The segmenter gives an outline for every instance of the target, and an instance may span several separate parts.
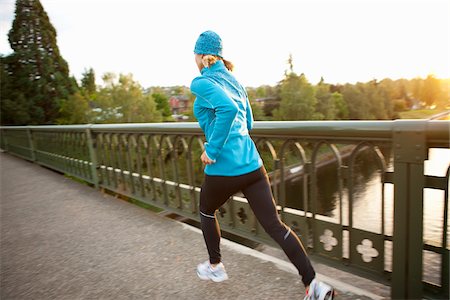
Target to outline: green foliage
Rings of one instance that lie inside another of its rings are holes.
[[[151,95],[144,94],[142,88],[138,82],[134,81],[131,74],[125,75],[120,73],[118,81],[116,81],[116,75],[112,73],[107,73],[103,76],[104,86],[99,91],[96,98],[93,102],[94,107],[95,106],[93,119],[95,123],[120,123],[143,122],[158,122],[162,121],[162,114],[157,110],[155,102]]]
[[[378,87],[378,83],[374,80],[363,85],[364,94],[366,95],[370,109],[370,118],[380,120],[385,119],[389,119],[392,113],[391,103],[389,102],[385,92],[382,89]]]
[[[344,120],[349,118],[349,112],[347,104],[344,99],[342,94],[338,92],[333,92],[331,95],[331,103],[332,101],[334,107],[335,115],[334,119],[340,120]]]
[[[171,111],[169,103],[168,98],[165,94],[161,93],[153,93],[152,96],[155,101],[156,105],[156,109],[161,112],[162,116],[165,117],[170,117],[171,115]]]
[[[61,117],[57,119],[57,124],[84,124],[91,123],[92,117],[92,113],[90,109],[88,100],[85,96],[78,92],[61,101],[60,114]]]
[[[93,122],[94,112],[92,111],[90,103],[96,98],[97,94],[97,88],[95,82],[95,75],[94,71],[91,67],[90,69],[85,71],[82,75],[81,84],[80,90],[66,99],[62,99],[60,102],[60,117],[56,121],[57,124],[85,124]]]
[[[254,120],[261,121],[265,120],[269,120],[273,116],[272,112],[274,109],[279,107],[279,103],[274,100],[262,103],[255,100],[260,99],[274,99],[278,98],[277,93],[277,88],[268,85],[264,85],[256,88],[247,87],[246,89],[248,97],[250,101],[253,112]]]
[[[1,125],[24,125],[30,122],[30,116],[29,112],[30,110],[29,103],[23,94],[18,90],[14,90],[14,85],[11,81],[10,77],[4,67],[5,65],[4,61],[9,58],[0,57],[1,61],[0,68],[0,80],[1,88],[0,92],[1,98],[0,96]]]
[[[330,87],[328,84],[324,83],[323,78],[316,87],[316,91],[317,105],[316,110],[321,115],[321,119],[332,120],[336,118],[337,110],[336,104],[334,100],[330,91]]]
[[[363,84],[359,83],[357,85],[347,84],[343,87],[342,93],[345,100],[347,104],[349,113],[349,119],[372,119],[370,112],[369,104],[367,98],[364,94],[363,89]]]
[[[287,69],[283,80],[275,87],[270,87],[270,94],[267,86],[247,89],[250,99],[264,98],[271,97],[270,101],[265,100],[264,105],[260,107],[252,103],[253,108],[263,109],[263,117],[259,119],[282,120],[312,120],[323,119],[330,120],[335,119],[339,120],[346,119],[366,120],[380,119],[378,120],[399,118],[399,112],[423,107],[430,108],[436,107],[441,109],[450,108],[450,80],[437,79],[430,74],[426,79],[416,78],[411,80],[403,79],[396,80],[384,79],[379,82],[375,80],[364,83],[348,84],[335,86],[324,83],[323,79],[315,86],[310,85],[303,73],[299,76],[294,72],[293,57],[289,56]],[[281,99],[280,103],[277,99]]]
[[[66,99],[77,90],[77,85],[75,80],[69,76],[69,71],[67,63],[60,55],[56,40],[56,31],[50,21],[39,0],[17,0],[16,5],[15,18],[8,36],[11,47],[14,52],[0,61],[3,66],[2,79],[8,87],[2,88],[2,99],[1,106],[6,106],[2,111],[2,124],[54,124],[60,116],[60,103],[62,99]]]
[[[377,81],[372,81],[367,83],[358,83],[354,85],[346,84],[342,89],[342,94],[347,105],[349,114],[348,119],[362,120],[385,119],[391,119],[393,116],[393,107],[392,103],[385,92],[379,87]]]
[[[266,120],[266,118],[263,109],[258,103],[254,102],[250,102],[251,108],[252,108],[253,116],[254,120],[257,121],[262,121]]]
[[[318,101],[316,108],[317,111],[322,118],[326,120],[334,120],[349,119],[349,111],[347,103],[341,93],[337,91],[333,91],[332,86],[328,84],[324,83],[323,78],[316,87],[316,97]]]
[[[248,97],[250,101],[250,105],[252,106],[253,114],[253,118],[257,121],[263,121],[270,120],[273,115],[273,110],[279,107],[279,103],[274,99],[277,99],[277,88],[269,85],[263,85],[256,88],[247,87],[246,89]],[[256,100],[260,100],[263,99],[273,99],[273,100],[261,102]]]
[[[97,90],[95,80],[95,73],[94,71],[91,67],[89,70],[85,70],[85,71],[82,75],[81,83],[81,87],[84,93],[87,95],[91,96],[95,94]]]
[[[317,100],[314,88],[307,80],[304,74],[298,75],[293,72],[285,75],[284,79],[280,84],[280,94],[281,100],[280,107],[274,113],[274,117],[279,120],[309,120],[320,119],[322,116],[315,111]]]
[[[402,112],[407,110],[407,104],[405,100],[401,99],[396,99],[394,100],[393,101],[394,111],[397,112]]]
[[[276,94],[276,88],[272,87],[268,85],[264,85],[257,88],[256,87],[255,93],[256,98],[261,98],[270,97]]]
[[[30,119],[29,110],[30,110],[28,102],[22,93],[18,93],[14,98],[14,100],[2,98],[1,105],[0,110],[1,108],[1,123],[4,125],[25,125],[30,123]]]

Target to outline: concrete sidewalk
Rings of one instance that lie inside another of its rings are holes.
[[[202,235],[198,229],[162,216],[74,181],[50,170],[5,153],[0,153],[1,187],[1,299],[246,299],[303,299],[304,289],[294,268],[285,260],[224,240],[222,248],[224,261],[231,280],[221,283],[204,282],[198,279],[195,273],[195,266],[208,258]],[[373,285],[370,292],[364,284],[371,283],[350,274],[344,275],[324,266],[316,266],[317,271],[328,274],[318,276],[329,280],[338,287],[339,299],[378,299],[389,296],[389,291],[379,285]],[[358,282],[358,288],[339,280],[334,273],[349,277],[347,282]]]

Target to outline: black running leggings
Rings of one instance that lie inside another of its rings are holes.
[[[215,216],[216,210],[220,208],[230,197],[240,191],[242,191],[259,222],[267,233],[279,244],[287,256],[297,269],[302,278],[304,285],[308,286],[315,277],[315,272],[301,242],[295,233],[280,220],[272,194],[268,176],[264,166],[257,170],[243,175],[235,176],[216,176],[206,175],[201,189],[200,198],[200,209],[201,227],[209,255],[211,265],[221,262],[220,243],[220,229],[219,224]]]

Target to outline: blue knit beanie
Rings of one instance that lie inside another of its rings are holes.
[[[215,55],[221,57],[222,57],[222,41],[219,35],[216,33],[212,31],[204,31],[199,37],[196,42],[195,46],[194,53],[199,54],[204,54]]]

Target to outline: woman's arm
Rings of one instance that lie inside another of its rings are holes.
[[[246,96],[247,105],[246,110],[247,130],[248,128],[249,132],[253,127],[254,122],[252,110],[248,96]]]
[[[205,77],[199,76],[192,81],[191,88],[192,93],[201,101],[200,104],[205,107],[213,109],[216,117],[214,128],[212,128],[211,133],[205,146],[206,155],[210,159],[215,162],[219,156],[221,151],[229,136],[233,123],[238,112],[238,108],[236,104],[221,88]]]

